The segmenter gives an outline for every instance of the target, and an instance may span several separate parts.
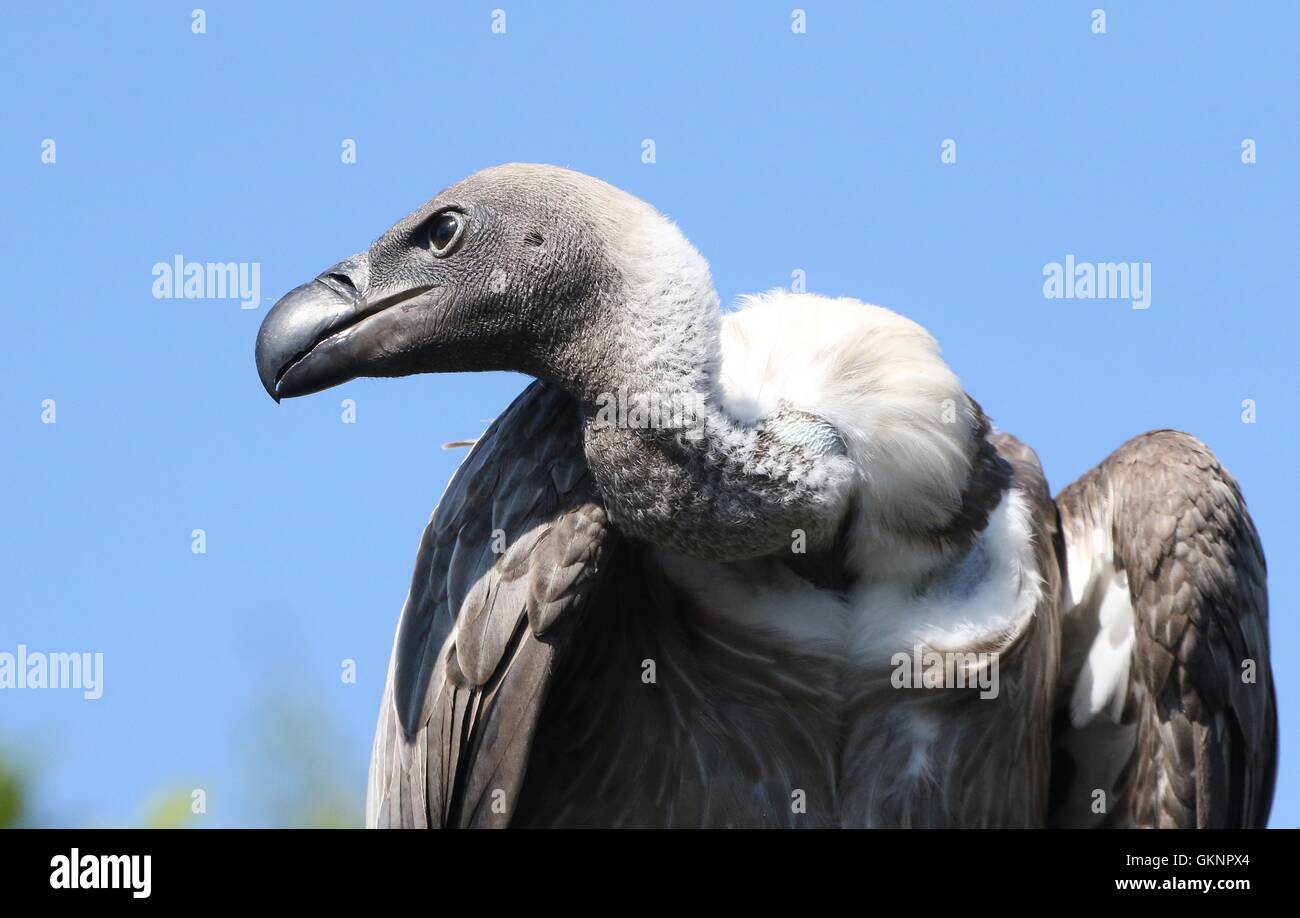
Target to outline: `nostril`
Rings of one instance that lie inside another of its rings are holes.
[[[337,288],[342,288],[339,292],[348,294],[354,297],[359,295],[356,285],[348,275],[335,272],[331,272],[321,275],[321,281],[333,281]]]

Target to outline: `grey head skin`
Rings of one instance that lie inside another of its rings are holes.
[[[854,474],[835,437],[816,435],[818,420],[787,411],[756,428],[740,427],[715,406],[720,313],[706,262],[674,226],[646,203],[596,179],[553,166],[507,165],[481,171],[446,190],[385,232],[367,251],[348,258],[283,297],[268,314],[257,339],[257,367],[264,386],[275,399],[309,394],[359,376],[397,376],[427,372],[513,370],[552,384],[578,399],[588,418],[586,450],[612,518],[625,530],[702,557],[755,557],[786,543],[793,528],[807,531],[813,544],[824,545],[834,537],[834,512]],[[688,400],[700,406],[697,427],[708,435],[691,440],[668,428],[637,429],[589,423],[599,398],[628,389]]]
[[[1276,716],[1269,662],[1263,551],[1236,483],[1199,440],[1167,430],[1136,437],[1053,501],[1036,455],[1008,434],[994,434],[976,405],[968,439],[970,470],[957,508],[909,484],[903,509],[869,544],[894,544],[957,569],[995,507],[1008,507],[1013,489],[1027,504],[1032,559],[1015,579],[1042,586],[1029,625],[998,638],[1003,689],[996,702],[894,691],[879,670],[836,645],[784,643],[779,634],[712,613],[731,590],[758,605],[777,597],[793,617],[827,606],[846,618],[855,612],[843,510],[856,474],[837,435],[815,417],[784,408],[743,426],[717,407],[720,313],[706,263],[677,230],[648,205],[600,181],[553,166],[511,165],[485,170],[445,190],[371,244],[283,297],[265,318],[256,345],[260,381],[275,400],[309,394],[357,377],[486,370],[515,370],[537,379],[488,430],[458,470],[424,533],[396,637],[370,766],[369,825],[1261,826],[1267,819],[1276,761]],[[702,435],[598,423],[593,406],[621,389],[698,397]],[[672,555],[705,563],[712,592],[692,592],[664,574]],[[1119,632],[1131,635],[1130,666],[1093,666]],[[790,558],[791,530],[808,533],[807,560]],[[639,677],[646,659],[659,663],[659,684],[646,690]],[[807,814],[790,811],[791,787],[807,790]],[[1258,661],[1257,683],[1238,678],[1242,659]],[[1102,818],[1090,809],[1100,788],[1112,803]],[[511,538],[501,554],[487,547],[498,528]],[[911,741],[930,744],[919,770]]]
[[[586,362],[574,353],[580,328],[584,349],[601,335],[599,302],[617,280],[583,211],[592,204],[561,170],[509,166],[483,171],[451,187],[394,225],[365,251],[349,257],[282,298],[266,318],[257,341],[257,367],[264,386],[276,400],[312,393],[358,376],[398,376],[424,372],[515,370],[573,384]]]

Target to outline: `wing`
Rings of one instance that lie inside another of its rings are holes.
[[[1263,827],[1268,819],[1275,777],[1277,726],[1267,627],[1266,569],[1260,543],[1237,483],[1203,443],[1184,433],[1162,429],[1132,439],[1057,497],[1068,560],[1062,592],[1063,650],[1053,775],[1053,824],[1065,826],[1212,827]]]
[[[534,731],[556,661],[596,587],[599,564],[615,538],[586,466],[579,409],[571,396],[534,382],[486,432],[454,476],[421,539],[412,584],[398,626],[372,754],[367,805],[368,826],[484,826],[508,824],[527,765]]]

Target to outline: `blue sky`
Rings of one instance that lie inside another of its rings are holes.
[[[274,298],[367,243],[444,186],[486,165],[515,160],[560,163],[621,185],[672,216],[710,261],[722,299],[786,284],[803,269],[809,290],[882,303],[927,325],[970,391],[999,424],[1035,446],[1057,490],[1136,432],[1173,425],[1205,439],[1241,481],[1270,560],[1273,652],[1282,722],[1282,757],[1273,825],[1300,825],[1300,785],[1293,776],[1300,722],[1300,679],[1289,664],[1299,648],[1295,460],[1300,447],[1294,365],[1300,99],[1294,45],[1300,14],[1293,5],[1075,3],[839,5],[806,1],[807,34],[791,33],[791,3],[601,5],[518,3],[307,5],[206,3],[206,34],[191,33],[192,2],[125,6],[48,4],[9,13],[0,43],[9,90],[0,101],[0,169],[7,276],[0,421],[3,426],[0,649],[103,651],[105,696],[92,703],[69,691],[0,692],[0,745],[34,768],[42,819],[63,824],[134,824],[162,788],[205,788],[207,826],[275,822],[266,788],[286,778],[253,740],[283,705],[312,712],[317,756],[359,800],[390,644],[422,527],[462,453],[441,451],[443,441],[476,435],[526,382],[509,374],[364,380],[277,407],[262,391],[252,362],[255,332]],[[234,300],[154,299],[152,266],[180,255],[188,260],[260,263],[261,307],[247,311]],[[1116,300],[1044,299],[1042,266],[1066,259],[1151,263],[1151,308]],[[1090,9],[1105,7],[1107,34],[1092,34]],[[506,34],[491,33],[492,9],[506,9]],[[355,399],[357,423],[340,422],[342,399]],[[191,553],[193,529],[206,530],[207,554]],[[57,424],[41,423],[44,399],[56,400]],[[342,660],[357,661],[356,684],[340,680]],[[1242,423],[1242,400],[1255,399],[1257,423]],[[957,162],[940,162],[943,140],[956,141]],[[1256,141],[1257,163],[1242,163],[1243,139]],[[43,140],[55,140],[56,162],[42,163]],[[341,144],[351,138],[358,161],[342,163]],[[642,163],[644,139],[655,141],[656,163]]]

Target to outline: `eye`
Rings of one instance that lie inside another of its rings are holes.
[[[464,223],[464,217],[459,213],[448,211],[437,217],[432,223],[429,230],[429,239],[431,248],[434,254],[441,257],[451,254],[461,234]]]

